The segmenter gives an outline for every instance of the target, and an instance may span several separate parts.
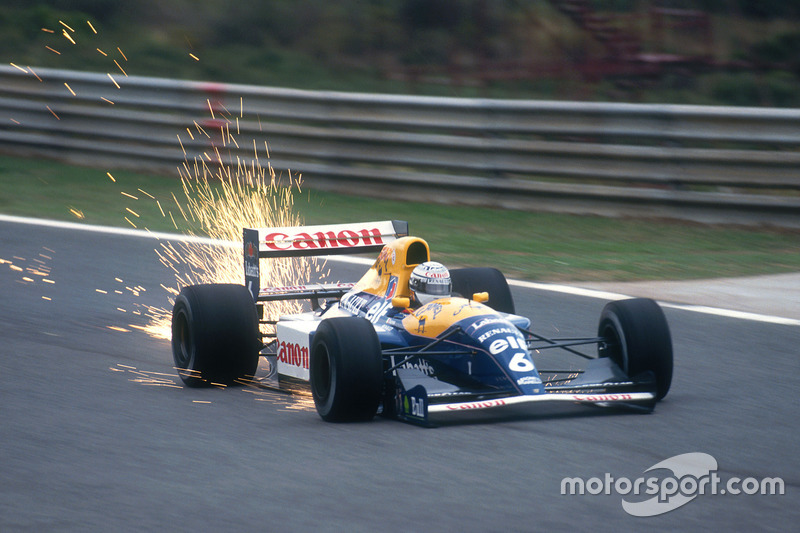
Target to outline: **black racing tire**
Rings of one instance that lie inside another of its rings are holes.
[[[315,406],[322,419],[329,422],[351,422],[371,420],[376,413],[382,396],[383,368],[380,343],[372,323],[362,317],[338,317],[323,320],[315,331],[310,354],[310,383]]]
[[[183,382],[189,387],[202,387],[218,384],[232,385],[243,379],[252,379],[258,364],[259,352],[262,346],[260,338],[257,311],[251,294],[244,285],[228,284],[204,284],[185,286],[176,299],[172,315],[172,348],[174,363]]]
[[[602,338],[598,348],[598,356],[611,358],[630,379],[648,371],[654,374],[656,386],[656,401],[663,399],[670,389],[673,371],[673,354],[670,330],[662,308],[654,301],[645,297],[611,302],[606,305],[601,314],[598,329],[598,337]]]
[[[497,311],[513,314],[515,313],[515,305],[506,279],[502,272],[494,268],[484,267],[451,269],[450,272],[454,293],[471,299],[474,293],[485,292],[489,294],[488,306]]]

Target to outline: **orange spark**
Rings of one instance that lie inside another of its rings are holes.
[[[188,55],[196,61],[199,61],[199,58],[195,55],[192,53],[191,53]]]
[[[121,191],[121,194],[130,198],[135,199],[133,200],[138,200],[138,197],[132,195],[123,191]]]
[[[63,36],[68,40],[74,45],[76,44],[76,43],[72,37],[68,34],[66,30],[63,30]]]
[[[115,58],[114,62],[126,77],[128,76],[126,72],[121,66]]]
[[[116,87],[118,89],[122,88],[119,85],[111,75],[110,73],[107,73],[108,77],[109,77]]]
[[[20,122],[12,118],[10,120],[14,123],[18,125],[20,125]]]
[[[101,101],[102,100],[112,105],[114,105],[114,102],[104,97],[101,97]]]
[[[128,61],[127,57],[125,55],[119,47],[117,47],[117,49],[123,58],[126,62]]]
[[[64,82],[64,84],[73,96],[76,96],[76,94],[71,88],[68,84],[69,83]]]
[[[59,23],[67,29],[74,33],[76,31],[73,29],[65,23],[63,21],[59,20]]]
[[[54,49],[49,46],[46,46],[46,48],[52,52],[58,54],[56,55],[60,55],[62,54],[58,51]]]
[[[10,63],[11,66],[23,72],[23,73],[27,73],[27,70],[19,66],[12,62],[13,63]]]
[[[60,119],[56,113],[48,106],[46,106],[46,107],[54,117],[58,120],[60,120]]]
[[[113,181],[111,182],[116,182],[115,178],[112,176],[110,172],[107,172],[107,176]]]
[[[94,27],[91,22],[87,20],[87,23],[94,34],[96,35],[97,33],[96,29]]]
[[[45,28],[41,28],[41,31],[53,34],[55,33],[55,31],[51,29]]]
[[[102,50],[98,48],[95,49],[101,54],[106,57],[109,55]]]
[[[28,69],[32,75],[33,73],[34,77],[36,77],[39,82],[41,82],[43,81],[34,71],[29,65],[28,68]]]

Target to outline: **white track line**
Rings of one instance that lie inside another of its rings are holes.
[[[240,247],[240,242],[219,240],[203,237],[135,229],[93,225],[0,214],[0,222],[6,222],[92,232],[151,239],[202,243],[207,244]],[[690,305],[658,302],[664,307],[710,315],[760,322],[784,325],[800,326],[800,320],[761,314],[724,309],[698,305]],[[531,289],[605,300],[616,300],[630,298],[629,295],[557,284],[541,283],[517,280],[508,280],[509,285]],[[371,266],[374,261],[369,259],[353,257],[332,256],[328,260]]]
[[[800,326],[800,320],[761,314],[699,305],[685,304],[679,304],[659,301],[660,306],[664,307],[699,313],[724,317],[753,321],[785,325]],[[539,283],[516,280],[508,280],[509,285],[526,288],[607,300],[629,299],[631,296],[623,294],[575,287],[564,285]]]

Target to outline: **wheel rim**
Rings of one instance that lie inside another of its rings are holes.
[[[614,321],[608,320],[600,329],[600,336],[603,340],[598,347],[598,353],[599,357],[607,357],[617,364],[623,372],[628,373],[628,363],[626,353],[626,348],[624,344],[624,340],[620,334],[621,328]]]

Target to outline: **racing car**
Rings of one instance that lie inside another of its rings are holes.
[[[650,412],[670,389],[673,367],[671,335],[663,311],[653,300],[640,298],[609,302],[602,310],[596,335],[579,338],[549,338],[534,332],[529,318],[517,315],[507,280],[499,270],[490,267],[449,269],[431,260],[428,242],[409,235],[407,221],[389,221],[282,228],[243,228],[244,284],[191,285],[183,287],[174,304],[172,319],[172,350],[176,369],[186,386],[199,387],[215,384],[253,383],[260,357],[267,357],[269,374],[254,381],[284,388],[302,385],[311,392],[318,415],[327,422],[368,421],[379,415],[429,427],[474,412],[491,413],[549,402],[567,402]],[[310,283],[287,287],[260,287],[260,261],[280,257],[317,256],[362,253],[378,253],[377,258],[358,281],[342,283]],[[264,307],[278,300],[307,300],[305,311],[265,321]],[[580,369],[572,363],[549,369],[539,366],[534,358],[557,351],[584,362]]]

